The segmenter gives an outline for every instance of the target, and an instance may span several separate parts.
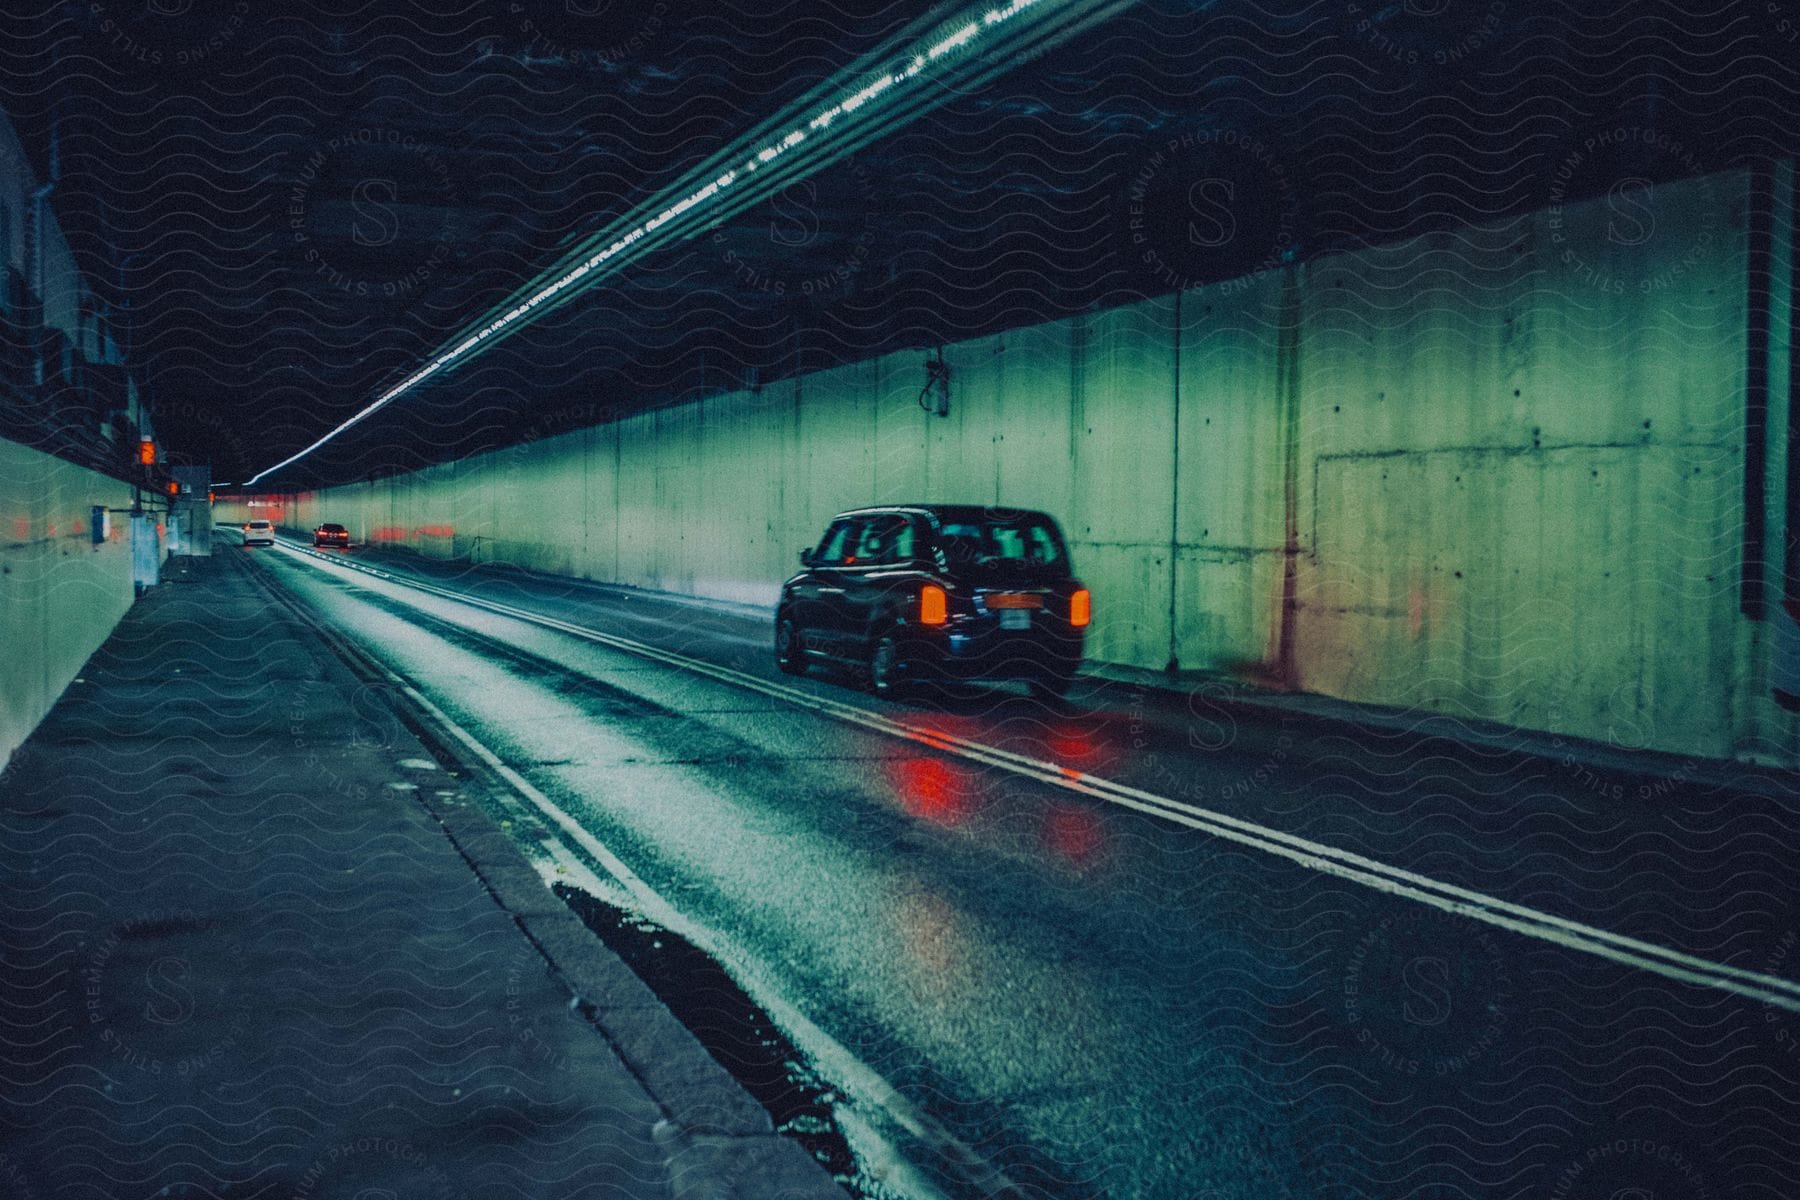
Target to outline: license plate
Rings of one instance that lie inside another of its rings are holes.
[[[1001,629],[1008,630],[1029,629],[1031,622],[1031,611],[1023,608],[1013,609],[1008,608],[999,610],[999,624]]]
[[[1017,609],[1037,609],[1043,607],[1043,597],[1037,594],[1027,593],[997,593],[989,593],[985,599],[986,607],[992,610]]]

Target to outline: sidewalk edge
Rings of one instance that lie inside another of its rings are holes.
[[[686,1167],[730,1187],[753,1180],[780,1189],[757,1193],[801,1200],[814,1197],[842,1200],[844,1190],[798,1143],[776,1131],[767,1112],[616,953],[607,948],[551,890],[511,840],[477,804],[436,804],[420,790],[412,795],[442,831],[494,902],[507,914],[571,994],[571,1002],[669,1118],[673,1157],[706,1160]],[[492,789],[512,790],[482,764],[454,751],[454,739],[440,734],[435,720],[388,685],[386,670],[359,647],[319,620],[260,569],[249,572],[276,604],[314,634],[353,678],[370,685],[432,756]],[[722,1144],[737,1147],[734,1154],[721,1153]]]

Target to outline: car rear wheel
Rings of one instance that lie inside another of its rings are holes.
[[[782,672],[795,675],[804,673],[807,664],[805,646],[802,633],[791,617],[783,615],[776,624],[775,647],[777,665]]]
[[[893,697],[903,693],[911,681],[909,666],[899,641],[893,633],[887,633],[876,638],[870,649],[866,670],[869,688],[878,695]]]

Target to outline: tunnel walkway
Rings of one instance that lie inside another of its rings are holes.
[[[768,1117],[617,958],[581,927],[478,805],[479,782],[433,756],[382,696],[234,555],[172,560],[165,582],[129,613],[0,778],[0,929],[6,965],[0,1003],[0,1175],[6,1195],[459,1196],[842,1196],[841,1190]]]

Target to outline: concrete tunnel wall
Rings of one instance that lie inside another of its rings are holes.
[[[132,604],[134,593],[126,518],[113,514],[111,540],[97,547],[90,542],[90,506],[128,507],[133,499],[130,485],[15,442],[0,439],[0,764],[6,763]],[[66,334],[79,350],[94,361],[117,361],[117,348],[102,332],[109,322],[83,307],[84,282],[54,213],[54,198],[47,203],[43,229],[43,320]],[[9,121],[0,112],[0,264],[12,267],[32,290],[38,285],[37,264],[26,255],[33,191],[39,186]],[[15,404],[15,389],[30,381],[0,378],[0,404]],[[15,294],[7,300],[15,305],[25,298]]]
[[[0,765],[8,761],[134,602],[127,518],[114,514],[109,540],[97,546],[91,541],[90,506],[129,507],[132,498],[130,485],[11,441],[0,440],[0,591]]]
[[[949,346],[951,414],[941,419],[919,409],[923,353],[914,350],[659,410],[409,474],[283,499],[280,521],[296,529],[338,520],[360,539],[606,581],[766,605],[833,512],[859,504],[920,499],[1041,507],[1060,517],[1097,606],[1089,657],[1130,667],[1211,671],[1355,701],[1488,719],[1620,744],[1696,754],[1796,762],[1797,721],[1769,702],[1767,627],[1739,612],[1745,541],[1748,172],[1665,185],[1633,198],[1651,218],[1626,230],[1606,201],[1552,208],[1487,227],[1462,228]],[[1777,173],[1765,507],[1778,584],[1785,474],[1791,168]]]

